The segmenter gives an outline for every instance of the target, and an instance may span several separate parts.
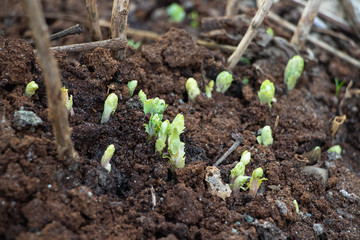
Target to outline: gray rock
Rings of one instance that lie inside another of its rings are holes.
[[[324,232],[324,226],[321,224],[313,224],[313,229],[316,235],[319,236],[323,234]]]
[[[287,216],[288,211],[287,207],[285,203],[279,200],[276,201],[278,207],[281,214],[285,216],[286,214]]]
[[[30,126],[33,127],[42,124],[42,121],[34,112],[30,111],[23,110],[23,107],[21,107],[20,110],[15,112],[14,115],[14,120],[15,124],[18,128],[22,128],[26,126]]]
[[[282,240],[286,240],[288,237],[288,235],[279,228],[270,222],[268,221],[261,221],[255,220],[255,222],[253,224],[256,228],[259,235],[258,237],[259,239],[270,240],[275,239]]]

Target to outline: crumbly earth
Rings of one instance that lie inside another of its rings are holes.
[[[283,79],[283,72],[288,59],[280,50],[273,40],[264,47],[252,47],[251,58],[256,64],[240,64],[233,70],[234,82],[225,95],[214,91],[211,99],[202,94],[198,96],[195,103],[189,102],[185,88],[186,79],[192,77],[196,79],[203,93],[209,81],[226,68],[223,61],[228,55],[219,51],[211,51],[196,44],[184,30],[171,28],[161,39],[152,44],[145,44],[138,50],[127,48],[127,58],[120,62],[112,58],[108,50],[100,48],[77,56],[68,56],[64,53],[56,53],[62,81],[73,97],[75,114],[69,118],[72,129],[72,139],[80,158],[68,167],[64,167],[56,156],[56,148],[50,122],[47,118],[47,100],[43,78],[31,46],[23,40],[0,37],[0,239],[357,239],[360,235],[360,207],[359,150],[360,134],[359,97],[347,98],[343,107],[339,109],[340,100],[334,96],[334,86],[330,79],[337,71],[354,81],[350,67],[336,65],[333,60],[318,62],[303,55],[306,60],[304,72],[295,90],[287,91]],[[151,98],[160,97],[169,104],[163,118],[172,121],[179,112],[184,115],[186,128],[180,139],[185,143],[186,167],[170,173],[168,161],[155,152],[154,139],[148,141],[143,125],[150,119],[143,112],[142,105],[137,96],[129,97],[127,83],[135,79],[139,81],[135,94],[141,89]],[[224,200],[211,194],[205,180],[205,168],[215,163],[234,143],[233,133],[242,135],[243,141],[219,167],[223,181],[227,183],[230,171],[245,149],[253,156],[245,174],[250,175],[255,168],[262,167],[266,178],[254,199],[247,192],[241,191]],[[271,107],[258,101],[257,92],[264,79],[272,80],[276,87],[275,99]],[[13,114],[21,108],[34,112],[43,122],[39,126],[18,127]],[[109,92],[115,92],[119,98],[118,107],[108,123],[100,124],[104,102]],[[274,135],[274,143],[266,148],[256,142],[257,131],[266,125],[274,127],[277,116],[279,120]],[[116,151],[111,161],[112,169],[110,173],[101,167],[100,158],[109,144],[114,144]],[[341,112],[347,115],[347,120],[333,140],[330,135],[331,120]],[[305,174],[302,170],[305,164],[323,168],[328,174],[326,181],[317,175]],[[301,155],[317,146],[323,151],[320,159],[306,161]],[[34,80],[40,87],[31,99],[23,96],[26,84]],[[326,150],[334,144],[340,144],[343,148],[342,157],[327,154]],[[293,200],[297,200],[301,212],[297,213]],[[244,77],[249,78],[249,85],[242,82]],[[332,61],[331,70],[326,69]],[[345,98],[342,91],[339,98]]]

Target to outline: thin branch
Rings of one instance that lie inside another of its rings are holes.
[[[229,70],[233,69],[236,65],[243,54],[252,40],[256,34],[258,29],[262,23],[273,3],[273,0],[264,0],[261,6],[252,20],[248,29],[245,35],[238,45],[236,50],[228,59],[228,66]]]
[[[239,134],[232,134],[232,137],[236,140],[233,144],[223,155],[213,166],[217,166],[223,162],[234,150],[238,147],[243,140],[243,137]]]
[[[91,39],[94,41],[98,41],[103,39],[99,23],[99,17],[97,4],[97,0],[86,0],[86,5],[88,20],[90,25],[90,29]]]
[[[309,0],[302,13],[301,17],[299,21],[296,29],[294,33],[290,42],[292,44],[298,47],[299,50],[302,49],[310,32],[313,22],[319,10],[321,2],[321,0]]]
[[[71,35],[79,34],[83,33],[83,29],[81,25],[77,24],[75,25],[70,27],[54,34],[50,35],[49,40],[52,41],[65,37]]]
[[[129,0],[114,0],[112,10],[111,24],[110,28],[111,32],[111,37],[113,38],[117,38],[121,37],[123,39],[127,40],[126,34],[127,26],[127,21],[129,5]],[[116,59],[120,60],[124,59],[126,54],[125,50],[121,50],[119,51],[115,51],[114,54]]]
[[[235,14],[237,9],[236,10],[236,6],[239,0],[227,0],[227,3],[225,11],[225,16],[231,16]]]
[[[50,45],[48,27],[45,22],[44,16],[40,2],[40,0],[23,0],[24,7],[29,17],[33,38],[38,49],[38,58],[43,71],[48,99],[48,108],[49,112],[48,116],[53,128],[55,139],[56,141],[58,157],[62,161],[64,165],[69,165],[73,159],[77,158],[77,153],[75,150],[70,136],[71,132],[71,128],[69,127],[68,116],[63,100],[61,92],[61,86],[60,75],[56,60],[49,49]]]

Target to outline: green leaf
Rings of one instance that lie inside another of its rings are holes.
[[[184,8],[180,5],[176,3],[173,3],[167,7],[167,12],[170,17],[170,22],[182,22],[184,19],[186,15]]]
[[[266,126],[261,129],[261,135],[257,137],[257,140],[260,145],[268,146],[269,145],[273,144],[273,140],[271,127],[270,126]]]

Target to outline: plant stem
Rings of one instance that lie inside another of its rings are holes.
[[[97,5],[97,0],[86,0],[86,7],[87,11],[88,19],[90,26],[91,39],[94,41],[97,41],[102,40],[102,35],[99,23],[99,17]]]
[[[264,0],[261,6],[252,20],[248,29],[245,35],[238,45],[236,50],[228,59],[228,69],[231,70],[235,67],[238,62],[250,43],[256,34],[257,30],[260,26],[271,7],[273,3],[273,0]]]
[[[234,15],[235,12],[237,8],[235,7],[239,0],[227,0],[227,3],[225,12],[225,16],[230,16]]]
[[[55,58],[50,51],[50,45],[48,27],[45,22],[43,11],[39,0],[23,0],[24,7],[29,17],[33,38],[37,47],[38,58],[43,71],[46,88],[46,92],[48,97],[48,108],[49,112],[48,116],[53,128],[55,139],[56,141],[58,157],[66,166],[70,164],[72,160],[78,156],[75,150],[70,136],[71,130],[69,126],[67,110],[64,105],[61,90],[61,86],[60,75]]]
[[[83,29],[80,24],[76,24],[76,25],[70,27],[54,34],[50,35],[49,40],[52,41],[65,37],[71,35],[79,34],[83,33]]]
[[[129,0],[114,0],[112,10],[111,24],[110,28],[111,32],[111,37],[114,38],[119,38],[119,37],[125,40],[127,40],[126,34],[127,26],[127,21],[129,4]],[[116,59],[121,60],[125,58],[126,53],[125,49],[121,50],[114,51],[114,55]]]
[[[292,44],[293,44],[298,47],[299,50],[302,49],[305,43],[310,31],[311,27],[316,16],[319,10],[321,2],[321,0],[309,0],[302,13],[301,17],[299,21],[296,29],[294,33],[290,42]]]

